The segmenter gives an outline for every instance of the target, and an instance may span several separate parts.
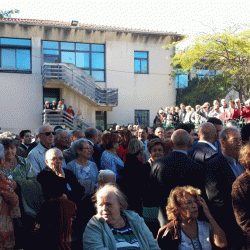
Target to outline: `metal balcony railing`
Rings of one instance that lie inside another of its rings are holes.
[[[63,110],[58,110],[44,109],[43,114],[42,112],[43,118],[43,124],[48,124],[56,126],[59,125],[65,128],[72,130],[81,130],[85,131],[88,127],[91,127],[89,125],[77,119],[68,113]]]
[[[90,101],[94,103],[98,106],[118,106],[118,88],[100,88],[96,83],[94,78],[79,68],[72,64],[60,63],[44,63],[42,70],[43,82],[50,80],[56,80],[62,82],[71,88],[78,92]]]

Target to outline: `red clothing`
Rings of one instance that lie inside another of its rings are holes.
[[[234,120],[238,119],[239,115],[239,113],[238,109],[234,108],[228,108],[226,112],[225,118],[226,120],[230,119],[234,119]]]
[[[240,115],[244,117],[247,123],[249,121],[250,117],[250,106],[243,109],[242,107],[240,110]]]
[[[123,145],[120,145],[119,149],[117,151],[117,155],[118,155],[121,160],[122,158],[122,160],[125,164],[126,159],[126,155],[129,153],[128,148],[124,149]]]

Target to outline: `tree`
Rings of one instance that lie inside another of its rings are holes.
[[[6,11],[0,10],[0,19],[2,19],[6,17],[11,17],[11,13],[12,14],[20,13],[20,11],[16,9],[12,9],[14,10],[10,10]]]
[[[209,102],[211,106],[216,98],[218,100],[224,98],[226,92],[227,94],[228,84],[224,82],[224,79],[220,74],[212,79],[206,78],[199,79],[198,77],[194,77],[194,78],[188,81],[188,87],[181,89],[177,89],[176,105],[178,105],[179,106],[182,102],[186,105],[190,105],[193,107],[198,104],[202,105],[206,102]]]
[[[216,33],[196,38],[193,44],[183,51],[177,51],[173,57],[171,63],[174,67],[173,74],[177,74],[180,69],[183,71],[189,71],[194,68],[198,70],[203,69],[215,70],[221,76],[223,81],[227,84],[227,91],[232,90],[239,92],[240,99],[245,98],[245,100],[249,98],[250,82],[250,30],[246,30],[238,33],[235,33],[230,29],[222,33]],[[178,44],[180,42],[174,42],[165,48],[168,49]]]

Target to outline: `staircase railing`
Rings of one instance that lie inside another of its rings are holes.
[[[84,71],[72,64],[60,63],[44,63],[42,70],[43,82],[54,79],[62,82],[78,92],[83,95],[90,100],[100,106],[118,106],[118,88],[102,88],[97,85],[94,78],[88,74]]]

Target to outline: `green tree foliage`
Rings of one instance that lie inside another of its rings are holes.
[[[6,17],[11,17],[11,13],[12,14],[20,13],[20,11],[16,9],[12,9],[14,10],[10,10],[6,11],[0,10],[0,19],[2,19]]]
[[[178,105],[179,106],[182,102],[186,105],[190,105],[193,107],[198,104],[202,105],[206,102],[209,102],[211,106],[212,104],[215,99],[219,100],[225,97],[225,92],[227,92],[228,86],[229,84],[224,81],[224,77],[220,75],[218,75],[212,79],[208,78],[204,78],[200,79],[197,77],[193,78],[193,79],[188,81],[188,87],[181,89],[177,89],[176,105]]]
[[[193,44],[183,51],[176,52],[172,59],[171,64],[175,67],[174,73],[180,69],[184,71],[189,71],[193,68],[200,69],[207,69],[214,70],[220,73],[223,78],[225,83],[227,83],[229,89],[239,92],[240,98],[244,97],[245,99],[249,99],[250,67],[250,30],[246,30],[238,33],[234,32],[230,29],[222,33],[216,33],[196,38]],[[178,42],[174,42],[165,48],[168,48],[178,44]]]

